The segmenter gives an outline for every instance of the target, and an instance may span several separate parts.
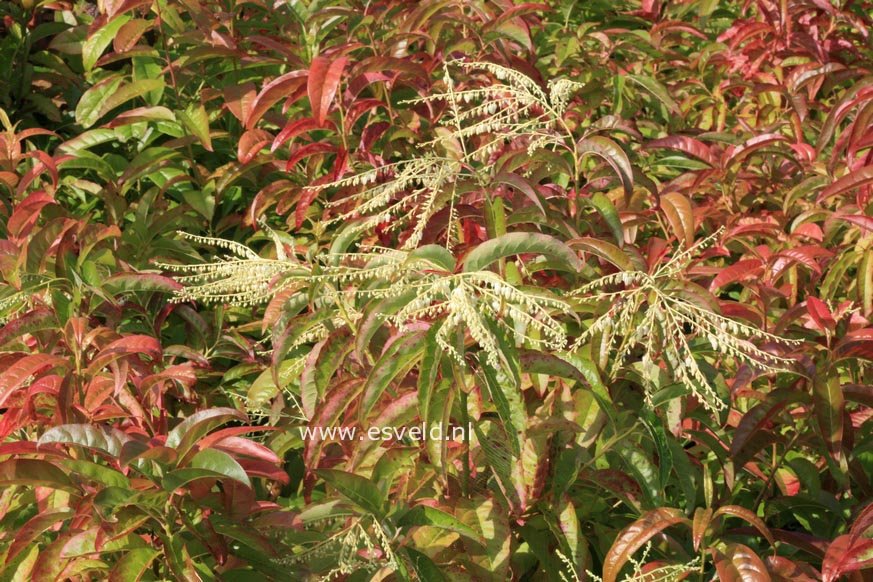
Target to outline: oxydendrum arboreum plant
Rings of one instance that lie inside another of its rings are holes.
[[[249,306],[267,302],[281,292],[304,294],[315,309],[336,309],[333,325],[353,325],[362,318],[366,301],[391,299],[391,308],[381,319],[402,330],[417,322],[439,323],[436,342],[463,366],[465,335],[484,352],[489,364],[497,369],[501,363],[500,328],[509,333],[517,346],[562,353],[593,345],[613,362],[607,367],[612,379],[636,349],[647,402],[664,384],[663,373],[700,399],[709,410],[718,411],[726,406],[697,360],[706,356],[694,341],[703,338],[720,357],[751,365],[764,374],[787,369],[791,360],[755,346],[750,339],[786,345],[793,342],[722,315],[717,301],[706,290],[680,276],[699,251],[715,242],[721,230],[681,250],[648,273],[629,260],[626,269],[565,290],[565,298],[524,286],[515,266],[524,267],[524,260],[507,266],[506,275],[487,269],[489,262],[465,257],[460,272],[452,248],[461,240],[456,205],[473,184],[486,189],[504,161],[494,154],[511,142],[520,142],[531,156],[540,149],[570,155],[578,179],[585,155],[596,152],[620,170],[622,163],[586,135],[578,142],[563,117],[570,95],[581,86],[574,82],[552,81],[548,94],[526,75],[497,64],[456,62],[445,65],[444,90],[409,102],[413,105],[447,106],[446,122],[434,130],[436,138],[424,144],[422,156],[390,163],[310,188],[319,192],[359,190],[327,202],[324,219],[315,229],[320,232],[341,221],[355,221],[354,232],[365,233],[382,224],[406,232],[397,250],[361,243],[356,252],[333,252],[301,258],[287,253],[279,235],[263,225],[275,244],[275,258],[265,258],[241,243],[185,234],[191,241],[229,250],[231,255],[201,264],[161,266],[184,274],[177,279],[186,286],[176,294],[179,301],[199,300]],[[450,69],[485,70],[498,80],[490,86],[459,90]],[[594,303],[601,311],[570,344],[567,329],[582,305]],[[422,243],[432,218],[447,211],[443,245]],[[293,345],[324,339],[330,329],[321,323]],[[540,249],[523,243],[503,255],[525,255]],[[579,262],[573,251],[555,238],[549,243],[573,254],[568,263]],[[514,233],[506,236],[545,237],[539,234]]]

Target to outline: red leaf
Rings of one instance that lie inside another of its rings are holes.
[[[734,264],[721,270],[713,279],[709,287],[710,292],[714,292],[718,289],[733,282],[744,280],[750,278],[755,278],[759,277],[761,273],[762,263],[761,259],[748,259],[741,260]]]
[[[251,108],[245,122],[246,128],[251,129],[272,106],[281,99],[292,95],[305,83],[307,71],[298,70],[287,73],[268,83],[254,99],[251,103]]]
[[[623,566],[635,552],[653,537],[672,525],[680,523],[689,524],[689,520],[677,509],[662,507],[650,511],[634,522],[623,529],[619,534],[604,559],[603,576],[603,582],[615,582]]]
[[[757,150],[778,142],[788,142],[789,140],[784,136],[772,133],[767,133],[751,138],[738,147],[732,149],[730,147],[725,151],[728,162],[733,162],[744,158]]]
[[[151,336],[141,335],[131,335],[115,340],[101,350],[90,363],[87,370],[89,374],[93,374],[109,364],[109,363],[127,355],[142,354],[146,355],[154,361],[159,361],[163,352],[159,341]]]
[[[811,567],[805,564],[801,566],[787,558],[779,556],[769,556],[764,560],[774,582],[815,582],[818,578]]]
[[[717,164],[709,146],[702,142],[694,138],[685,136],[672,136],[652,141],[645,145],[643,149],[671,149],[680,151],[707,163],[714,168]]]
[[[855,571],[873,566],[873,540],[848,534],[839,536],[829,545],[822,564],[822,582],[833,582],[840,577],[843,573]]]
[[[255,85],[251,81],[240,85],[231,85],[224,87],[223,92],[225,101],[224,106],[242,123],[246,122],[250,114],[252,104],[256,97],[257,93]]]
[[[47,368],[52,368],[68,364],[67,360],[58,356],[46,354],[35,354],[22,357],[16,361],[0,374],[0,408],[13,392],[24,384],[27,380],[40,371]]]
[[[873,166],[867,166],[842,177],[826,188],[819,194],[816,203],[820,203],[831,197],[849,192],[853,189],[873,183]]]
[[[271,152],[273,152],[284,144],[284,143],[302,133],[308,132],[319,127],[319,125],[315,119],[308,117],[288,123],[280,132],[273,141],[271,148]]]
[[[835,329],[836,323],[828,306],[821,300],[815,297],[809,296],[806,303],[807,310],[809,314],[819,327],[819,330],[823,332]]]
[[[5,563],[8,564],[26,547],[32,543],[45,531],[59,524],[76,514],[73,510],[66,508],[58,509],[47,509],[38,514],[18,529],[14,539],[9,547],[5,557]]]
[[[853,524],[850,529],[849,533],[854,536],[864,536],[873,526],[873,503],[870,503],[859,513],[855,519]]]
[[[120,53],[126,52],[134,47],[146,31],[154,26],[154,22],[150,20],[140,19],[133,19],[122,25],[113,40],[113,48],[115,52]]]
[[[335,145],[323,142],[314,142],[301,147],[290,157],[286,164],[286,171],[290,171],[296,163],[303,159],[313,155],[328,153],[335,153],[337,149]]]
[[[259,129],[249,129],[239,139],[237,156],[239,161],[244,164],[252,160],[260,151],[273,141],[273,136],[269,132]]]
[[[800,236],[810,238],[817,242],[822,242],[824,237],[821,227],[814,223],[804,223],[794,229],[791,236]],[[871,220],[871,224],[873,224],[873,220]]]
[[[308,94],[313,115],[320,127],[324,125],[331,103],[335,96],[344,69],[348,61],[348,57],[341,57],[333,61],[326,56],[319,56],[314,58],[310,67],[307,85]]]
[[[713,548],[713,555],[720,582],[771,582],[771,578],[763,562],[758,555],[745,545],[739,544],[730,544],[726,547],[724,555]]]
[[[7,223],[7,231],[10,239],[14,241],[19,240],[27,236],[30,232],[37,220],[41,211],[46,205],[56,203],[53,198],[43,191],[38,191],[30,194],[21,202],[16,205],[14,210]]]

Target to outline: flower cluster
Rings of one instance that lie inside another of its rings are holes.
[[[706,338],[714,350],[737,361],[746,363],[764,372],[782,371],[791,363],[789,359],[774,355],[759,348],[749,340],[754,339],[785,344],[798,343],[725,317],[718,312],[718,305],[704,289],[690,282],[678,280],[675,275],[683,270],[693,258],[695,252],[714,241],[717,233],[680,252],[652,274],[639,271],[626,271],[602,277],[576,290],[585,300],[611,304],[575,342],[572,349],[576,350],[590,341],[595,334],[602,334],[604,344],[615,350],[613,373],[623,364],[636,346],[643,346],[642,364],[643,378],[654,390],[660,370],[657,360],[664,360],[677,381],[685,385],[711,410],[721,410],[725,407],[708,378],[702,373],[688,337]],[[614,291],[603,290],[618,285],[624,288]]]
[[[572,150],[572,133],[563,125],[562,116],[572,94],[581,84],[567,80],[551,83],[549,95],[534,80],[515,70],[492,63],[456,61],[450,65],[466,70],[482,70],[493,75],[499,81],[486,86],[457,90],[447,63],[444,79],[445,89],[407,103],[449,104],[444,131],[437,131],[435,140],[420,144],[423,154],[415,158],[365,170],[346,178],[307,188],[316,190],[363,188],[358,192],[329,201],[326,210],[342,209],[323,225],[363,216],[367,227],[389,222],[389,228],[411,227],[402,245],[403,249],[413,249],[419,245],[429,222],[440,210],[449,209],[448,224],[452,224],[459,195],[457,184],[462,179],[471,179],[479,183],[487,183],[493,168],[491,156],[508,142],[517,140],[527,149],[566,147]],[[450,249],[453,242],[450,232],[445,245]]]
[[[478,271],[439,276],[427,275],[416,281],[408,281],[398,288],[417,290],[417,297],[389,318],[394,325],[402,326],[417,320],[444,317],[444,321],[436,337],[438,344],[448,353],[463,364],[463,357],[456,348],[455,339],[459,330],[467,330],[485,353],[491,366],[499,367],[500,347],[491,326],[495,324],[506,330],[519,342],[538,347],[556,350],[564,349],[567,340],[563,324],[554,317],[553,313],[569,313],[569,304],[554,297],[517,288],[509,284],[494,272]]]

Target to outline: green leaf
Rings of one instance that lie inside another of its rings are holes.
[[[240,421],[245,422],[247,419],[246,415],[239,411],[231,408],[213,408],[196,412],[181,422],[169,432],[165,443],[165,447],[177,449],[179,456],[184,456],[196,442],[215,428],[232,421]]]
[[[209,126],[209,118],[205,108],[202,104],[191,104],[183,111],[176,111],[176,116],[191,133],[196,136],[205,149],[209,151],[213,151]]]
[[[501,384],[498,379],[498,372],[487,361],[483,356],[480,360],[480,372],[477,376],[494,405],[505,429],[513,455],[518,458],[521,453],[521,443],[526,425],[527,418],[521,393],[517,384]]]
[[[145,79],[124,85],[106,97],[105,101],[101,104],[94,120],[94,122],[106,115],[114,109],[136,98],[142,97],[154,91],[163,91],[165,84],[163,79]]]
[[[194,481],[201,479],[209,479],[220,480],[228,478],[228,476],[219,472],[201,468],[184,468],[171,471],[165,475],[161,481],[162,488],[167,492],[171,493],[185,486]]]
[[[199,469],[204,469],[215,472],[240,482],[251,488],[251,482],[245,470],[237,461],[226,452],[212,448],[207,448],[199,452],[192,458],[191,463],[192,468]]]
[[[120,456],[122,447],[130,438],[124,433],[114,428],[96,425],[84,424],[69,424],[55,427],[48,430],[40,438],[37,444],[42,445],[49,443],[61,443],[72,444],[102,451],[116,457]]]
[[[373,514],[378,518],[384,517],[385,505],[385,500],[374,483],[359,475],[333,469],[321,469],[314,472],[326,482],[338,490],[341,494],[349,499],[366,511]]]
[[[403,546],[402,551],[405,552],[416,575],[421,582],[446,582],[446,579],[438,566],[426,555],[407,546]]]
[[[99,28],[87,38],[82,46],[82,55],[83,65],[86,72],[90,72],[93,68],[105,49],[109,46],[122,26],[130,20],[130,15],[126,14],[122,14],[103,26]]]
[[[631,80],[645,89],[663,103],[671,113],[681,115],[681,110],[676,102],[670,95],[668,90],[663,84],[651,77],[636,75],[626,75],[627,79]]]
[[[76,107],[75,116],[76,122],[82,127],[86,129],[94,125],[101,116],[101,109],[105,101],[116,92],[123,81],[122,75],[115,75],[98,83],[87,90],[81,97]]]
[[[0,484],[9,485],[40,486],[66,490],[76,490],[69,478],[62,470],[52,463],[47,461],[34,459],[13,459],[0,462]]]
[[[484,539],[471,528],[450,514],[446,512],[427,505],[418,505],[407,512],[397,521],[397,525],[401,527],[416,526],[431,526],[454,532],[480,544],[485,544]]]
[[[598,191],[589,198],[579,198],[580,204],[587,204],[593,207],[603,218],[611,230],[617,244],[620,248],[624,246],[624,230],[618,212],[610,199]]]
[[[869,250],[863,254],[857,272],[857,279],[858,301],[861,305],[863,314],[869,318],[873,313],[873,251]]]
[[[77,474],[81,480],[91,479],[100,483],[108,487],[117,487],[126,489],[130,487],[130,481],[124,474],[110,467],[96,463],[84,460],[65,460],[59,461],[65,469],[73,473]]]
[[[568,244],[571,248],[576,248],[592,254],[613,264],[623,271],[646,270],[645,264],[640,260],[634,260],[626,254],[618,247],[608,242],[589,237],[581,237],[569,241]]]
[[[491,264],[502,258],[520,254],[542,254],[554,260],[559,266],[568,271],[577,272],[581,269],[582,263],[574,251],[561,241],[548,235],[536,233],[515,232],[506,234],[482,243],[467,255],[464,260],[464,272],[471,272],[480,271]]]
[[[626,201],[630,200],[633,194],[634,181],[633,176],[633,168],[624,150],[614,141],[605,137],[596,135],[587,137],[579,141],[577,145],[577,151],[580,159],[588,155],[595,155],[606,161],[618,175],[622,183]]]
[[[668,439],[663,423],[653,410],[647,409],[640,419],[655,444],[658,458],[660,490],[666,490],[666,489],[673,466],[672,451],[669,446]]]
[[[359,406],[358,417],[363,424],[374,405],[393,379],[416,359],[420,357],[424,344],[424,333],[414,333],[394,341],[376,363],[368,376],[363,389],[363,395]]]
[[[431,417],[429,410],[433,392],[438,383],[439,371],[442,353],[436,338],[443,323],[442,321],[436,321],[431,326],[425,336],[421,362],[420,361],[417,386],[419,413],[420,418],[425,421]]]
[[[142,579],[151,564],[161,553],[153,548],[137,548],[125,552],[115,565],[109,575],[108,582],[137,582]]]
[[[831,457],[839,463],[842,458],[842,445],[844,428],[843,424],[845,403],[839,375],[828,366],[822,366],[813,383],[813,400],[816,416],[821,433]]]
[[[451,273],[455,271],[456,263],[454,256],[444,246],[433,244],[420,246],[410,253],[405,262],[407,264],[414,264],[418,262],[424,263],[424,268],[431,269],[436,268]]]

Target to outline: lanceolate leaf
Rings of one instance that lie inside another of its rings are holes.
[[[542,254],[555,261],[557,266],[561,266],[568,271],[577,272],[581,269],[581,262],[574,251],[556,238],[544,234],[516,232],[503,235],[485,242],[481,244],[468,254],[464,260],[464,272],[473,272],[482,270],[499,259],[514,255],[525,254]]]
[[[633,168],[624,150],[615,142],[602,136],[590,136],[580,141],[577,145],[577,149],[581,157],[590,154],[597,155],[606,161],[615,171],[621,180],[624,190],[626,200],[630,200],[633,192]]]
[[[151,548],[136,548],[126,552],[118,561],[113,568],[108,578],[109,582],[139,582],[153,562],[161,553]]]
[[[845,573],[873,567],[873,540],[868,538],[849,535],[843,535],[836,538],[829,546],[822,565],[822,576],[823,582],[833,582]]]
[[[61,443],[72,444],[101,451],[119,458],[123,445],[131,439],[123,432],[113,428],[86,424],[70,424],[52,428],[39,438],[39,445],[50,443]]]
[[[873,184],[873,166],[867,166],[858,170],[851,172],[837,180],[833,183],[822,190],[818,197],[816,202],[820,204],[831,197],[847,193],[857,188],[871,184]]]
[[[232,457],[229,454],[214,448],[206,448],[197,453],[191,460],[191,464],[192,468],[209,470],[240,482],[251,488],[251,481],[242,466]]]
[[[689,248],[693,245],[695,229],[694,212],[691,203],[685,195],[675,192],[669,192],[660,196],[661,207],[667,218],[677,240],[684,243],[685,248]]]
[[[645,270],[645,265],[640,262],[634,261],[618,247],[608,242],[590,237],[582,237],[568,242],[569,247],[578,248],[594,255],[611,263],[623,271]]]
[[[383,516],[385,500],[374,483],[359,475],[334,469],[322,469],[314,472],[321,478],[336,489],[343,495],[365,510],[379,517]]]
[[[672,149],[677,150],[697,158],[714,167],[716,166],[716,162],[711,152],[710,147],[697,139],[685,136],[669,136],[669,137],[658,139],[647,143],[643,148],[650,149]]]
[[[603,582],[616,582],[623,566],[627,563],[631,556],[653,537],[673,525],[680,524],[690,525],[689,520],[677,509],[665,507],[660,507],[650,511],[621,531],[604,558]]]
[[[480,544],[484,544],[484,539],[471,528],[450,514],[436,508],[424,505],[418,505],[407,512],[397,521],[397,525],[402,527],[407,526],[431,526],[452,531]]]
[[[82,60],[85,71],[90,72],[104,51],[112,42],[118,32],[122,27],[130,19],[130,15],[122,15],[97,29],[84,43],[82,47]]]
[[[232,421],[246,421],[246,415],[237,410],[229,408],[214,408],[197,412],[188,417],[169,432],[166,441],[165,446],[169,448],[176,448],[180,456],[185,454],[195,442],[217,427]]]
[[[713,550],[714,558],[719,580],[723,582],[770,582],[771,578],[761,558],[745,545],[739,544],[729,544],[723,553]]]
[[[508,437],[512,453],[517,457],[521,455],[521,445],[527,421],[527,416],[524,409],[524,403],[518,387],[509,382],[501,383],[498,378],[498,373],[483,356],[480,360],[480,376],[490,398],[494,404]]]
[[[424,336],[420,333],[415,333],[396,340],[385,352],[376,363],[370,373],[364,386],[358,417],[361,422],[365,423],[367,417],[378,399],[387,388],[390,382],[415,359],[420,357],[424,342]]]
[[[335,60],[322,56],[318,56],[313,59],[309,72],[307,86],[310,103],[314,117],[319,125],[324,125],[329,109],[337,90],[345,66],[348,61],[348,57],[341,57]]]
[[[839,462],[842,452],[844,408],[845,404],[839,375],[827,373],[829,369],[825,368],[815,378],[813,384],[813,393],[816,416],[820,430],[830,453],[834,460]]]

